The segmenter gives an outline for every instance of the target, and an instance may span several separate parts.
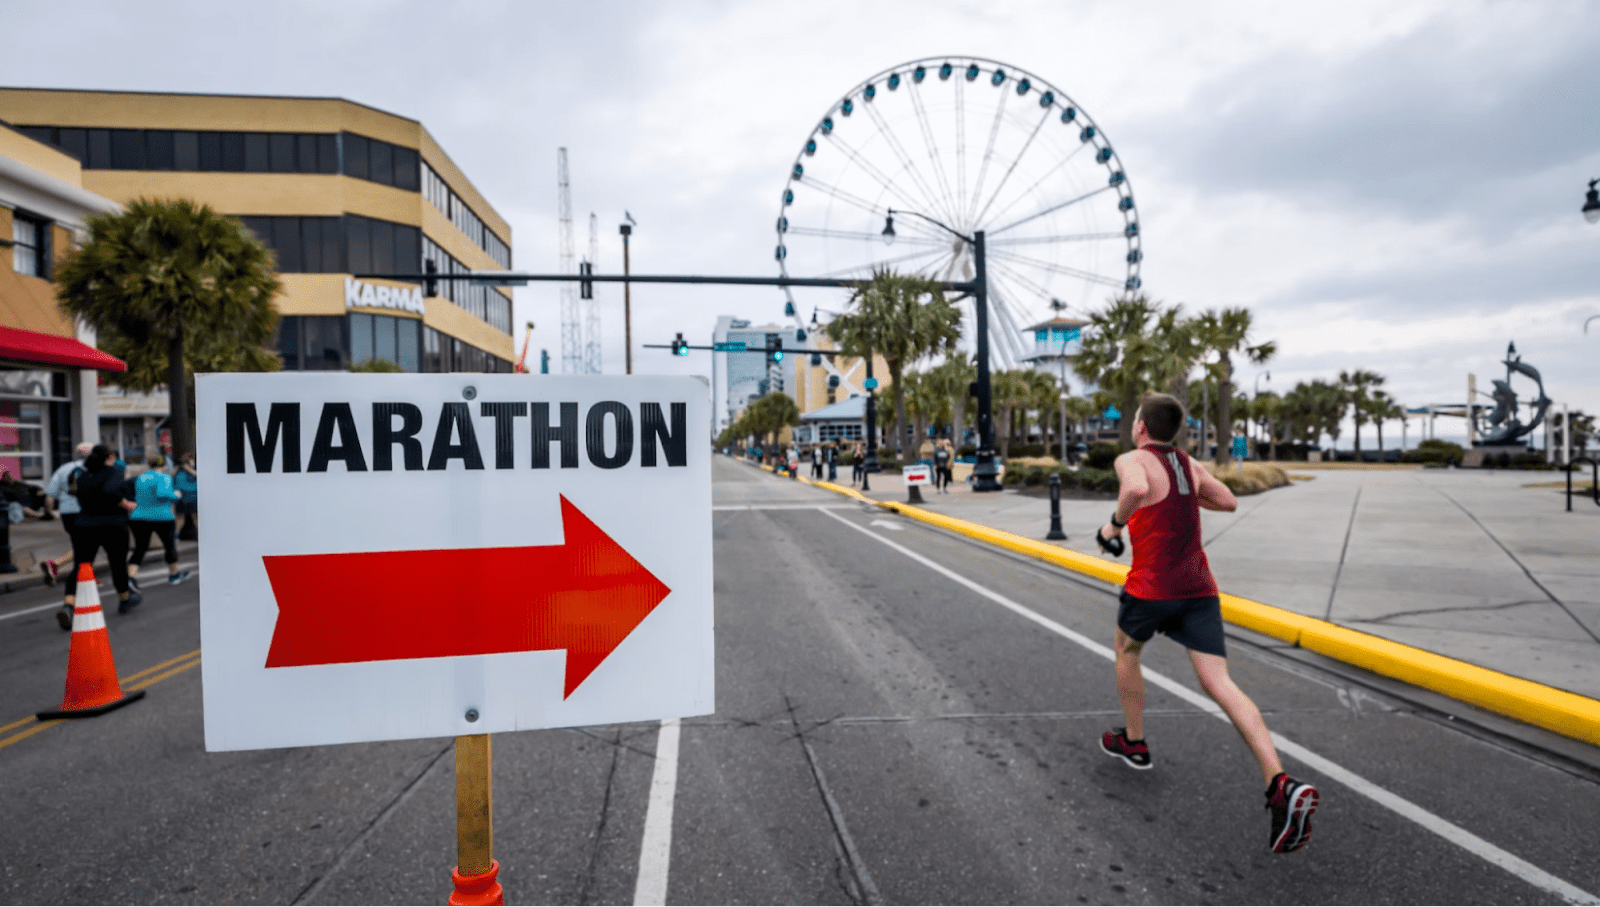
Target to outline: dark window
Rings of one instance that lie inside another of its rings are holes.
[[[386,221],[374,220],[370,222],[372,249],[372,266],[374,271],[380,273],[392,273],[396,271],[395,250],[395,225]]]
[[[322,262],[322,229],[327,219],[314,217],[300,218],[301,238],[301,265],[304,273],[321,273],[325,272]]]
[[[296,172],[296,136],[289,134],[273,134],[268,137],[270,160],[270,171],[277,173],[289,173]]]
[[[364,137],[345,132],[343,136],[345,173],[350,176],[365,179],[369,179],[369,140]]]
[[[179,131],[173,133],[174,163],[174,169],[180,171],[200,171],[198,133],[191,131]]]
[[[357,365],[367,362],[374,357],[373,330],[374,315],[353,312],[349,317],[350,335],[350,359],[352,364]]]
[[[409,271],[415,267],[419,267],[421,258],[420,232],[418,228],[405,225],[395,225],[394,244],[394,258],[396,271]]]
[[[297,172],[308,173],[318,172],[317,135],[303,134],[294,137],[297,157],[296,168]]]
[[[61,128],[59,132],[59,144],[62,149],[77,159],[82,164],[87,161],[87,130],[79,128]]]
[[[145,135],[146,151],[145,156],[147,170],[173,170],[175,161],[174,132],[167,130],[146,130]]]
[[[257,238],[271,247],[273,242],[272,218],[261,216],[240,216],[240,220],[246,228],[252,232]]]
[[[387,316],[376,316],[374,320],[373,354],[375,358],[384,359],[399,365],[399,358],[396,348],[397,331],[396,323],[399,319]]]
[[[269,172],[270,166],[269,136],[265,134],[253,133],[248,133],[243,135],[245,156],[243,169],[248,172]]]
[[[316,135],[317,145],[317,172],[331,174],[339,172],[339,166],[338,135],[333,135]]]
[[[198,158],[200,171],[223,171],[223,134],[219,132],[200,132],[198,136]]]
[[[388,185],[393,185],[394,181],[393,156],[394,146],[382,141],[369,141],[369,177],[372,181]]]
[[[42,126],[17,126],[15,130],[37,142],[52,145],[58,144],[56,136],[57,131],[54,127]]]
[[[344,351],[347,347],[346,331],[347,327],[346,318],[341,316],[306,316],[302,318],[305,328],[304,365],[305,370],[330,370],[341,371],[346,368],[347,358]]]
[[[392,184],[397,188],[409,191],[420,191],[420,173],[418,152],[412,149],[395,146],[393,153],[394,178]]]
[[[245,134],[228,132],[221,134],[221,145],[222,149],[220,170],[227,172],[246,172],[246,149]]]
[[[345,216],[349,271],[354,274],[369,273],[373,272],[371,220],[355,216]]]
[[[273,225],[274,247],[277,252],[279,273],[301,273],[305,271],[302,264],[300,230],[300,217],[275,217]]]
[[[122,170],[145,170],[144,138],[142,130],[132,130],[119,129],[111,131],[111,168]]]
[[[282,316],[278,322],[276,348],[283,360],[283,370],[301,370],[299,351],[301,347],[300,328],[300,316]]]
[[[92,169],[110,169],[112,161],[111,131],[106,129],[90,129],[88,133],[88,161],[86,166]]]
[[[419,330],[422,323],[415,319],[394,319],[397,323],[397,356],[396,363],[408,372],[415,373],[421,370],[419,354]]]
[[[323,273],[340,273],[346,270],[344,249],[346,235],[339,218],[322,218],[321,238],[322,246],[321,265]]]

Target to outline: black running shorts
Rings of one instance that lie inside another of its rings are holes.
[[[1224,635],[1220,610],[1220,598],[1213,596],[1174,600],[1146,600],[1131,596],[1124,589],[1121,593],[1117,622],[1119,628],[1136,642],[1145,643],[1158,631],[1189,649],[1226,658]]]

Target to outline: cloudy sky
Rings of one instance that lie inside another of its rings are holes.
[[[512,225],[517,268],[553,272],[558,262],[556,151],[568,148],[580,256],[588,249],[587,213],[599,215],[599,272],[620,270],[619,222],[625,209],[638,220],[632,259],[635,273],[773,274],[773,224],[789,167],[819,118],[856,84],[900,62],[948,53],[1007,61],[1068,92],[1112,139],[1138,195],[1147,293],[1190,310],[1244,305],[1255,314],[1255,338],[1279,344],[1264,390],[1360,367],[1380,372],[1403,404],[1461,402],[1468,371],[1487,389],[1511,338],[1556,401],[1600,413],[1600,319],[1584,334],[1585,318],[1600,314],[1600,229],[1580,217],[1586,180],[1600,176],[1600,6],[1590,2],[1000,2],[834,3],[721,2],[437,3],[326,0],[302,3],[83,3],[8,7],[0,84],[59,87],[340,96],[421,120]],[[703,343],[720,313],[769,322],[783,314],[780,290],[641,286],[634,292],[634,342],[665,342],[678,330]],[[533,348],[560,354],[557,290],[551,285],[518,289],[515,324],[536,321]],[[621,292],[604,288],[606,372],[622,370]],[[636,372],[709,372],[709,359],[636,349]],[[1243,368],[1240,383],[1254,386],[1256,368]],[[1440,436],[1464,433],[1441,419]]]

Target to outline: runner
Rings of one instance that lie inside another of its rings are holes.
[[[1186,421],[1183,406],[1168,394],[1147,394],[1134,418],[1133,436],[1137,449],[1120,455],[1114,464],[1120,481],[1118,503],[1111,522],[1099,530],[1102,540],[1116,539],[1129,526],[1134,557],[1121,598],[1114,641],[1117,689],[1127,725],[1102,736],[1101,749],[1137,770],[1154,767],[1143,729],[1144,689],[1139,659],[1142,647],[1158,630],[1186,647],[1201,686],[1224,710],[1257,760],[1267,788],[1266,796],[1271,818],[1270,851],[1283,854],[1304,847],[1311,835],[1310,818],[1320,800],[1317,788],[1286,775],[1257,706],[1233,682],[1228,674],[1218,590],[1201,545],[1199,508],[1232,512],[1238,504],[1231,490],[1172,444]]]
[[[77,571],[74,556],[76,520],[81,509],[77,498],[70,490],[72,475],[82,470],[84,460],[95,446],[86,442],[78,444],[75,450],[76,459],[63,464],[53,474],[46,488],[46,495],[56,501],[57,511],[61,518],[62,526],[68,537],[69,546],[67,551],[58,557],[39,562],[47,585],[54,585],[62,567],[72,566],[63,605],[56,614],[58,624],[64,632],[70,632],[75,598],[73,588]]]
[[[949,440],[940,440],[936,444],[933,454],[933,459],[935,470],[935,486],[938,493],[948,494],[952,480],[952,462],[953,458]]]

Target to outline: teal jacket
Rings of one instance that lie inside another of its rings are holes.
[[[162,471],[153,469],[145,472],[135,480],[135,497],[136,507],[129,516],[131,520],[161,522],[175,520],[171,504],[177,499],[171,477]]]

